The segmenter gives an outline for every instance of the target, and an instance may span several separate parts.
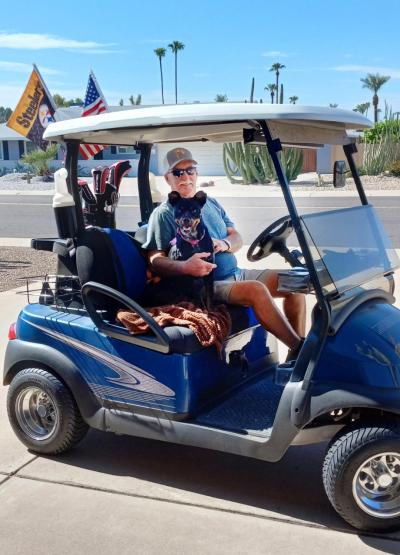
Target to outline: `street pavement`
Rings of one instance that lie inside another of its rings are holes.
[[[32,555],[73,554],[98,555],[115,553],[166,554],[244,554],[306,553],[310,554],[350,552],[354,555],[373,553],[400,553],[400,532],[386,535],[361,535],[344,523],[331,507],[323,491],[321,471],[325,445],[291,448],[281,462],[272,464],[222,453],[136,438],[112,435],[91,430],[82,443],[65,455],[54,457],[39,457],[29,452],[17,439],[10,428],[6,413],[6,387],[0,387],[0,555],[28,554]],[[14,290],[0,293],[0,361],[4,356],[8,328],[26,302],[25,297]],[[281,267],[281,259],[272,257],[268,259],[268,267]],[[308,296],[308,320],[314,297]],[[239,264],[244,262],[246,247],[239,254]],[[286,351],[279,345],[280,359]],[[3,238],[0,246],[7,244],[7,238]]]

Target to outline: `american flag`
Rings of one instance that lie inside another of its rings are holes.
[[[87,87],[82,117],[99,114],[107,110],[107,105],[93,72],[91,72],[89,76],[88,86]],[[85,160],[90,159],[104,149],[104,145],[92,144],[80,144],[80,153]]]

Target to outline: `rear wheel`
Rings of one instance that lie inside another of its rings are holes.
[[[20,440],[31,450],[43,454],[58,454],[67,450],[80,441],[87,434],[88,427],[82,418],[70,391],[60,380],[47,371],[37,368],[30,368],[20,371],[13,379],[8,390],[7,407],[9,420],[14,431]]]
[[[323,481],[327,495],[333,506],[342,517],[353,526],[359,529],[372,531],[400,529],[400,424],[396,422],[381,422],[368,425],[353,427],[334,441],[328,449],[323,468]]]

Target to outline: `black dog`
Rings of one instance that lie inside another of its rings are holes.
[[[214,263],[213,250],[213,243],[210,235],[202,219],[201,211],[207,199],[207,194],[201,191],[191,198],[182,198],[178,192],[174,191],[168,195],[168,199],[174,210],[174,220],[176,224],[176,235],[170,244],[168,255],[172,260],[187,260],[194,254],[200,252],[207,252],[211,255],[204,260]],[[170,278],[162,278],[160,282],[156,284],[151,292],[152,304],[176,303],[182,301],[191,301],[210,308],[213,300],[213,271],[205,277],[177,276]]]

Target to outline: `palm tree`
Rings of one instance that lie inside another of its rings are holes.
[[[133,95],[132,94],[129,98],[130,104],[133,105],[140,105],[141,103],[142,98],[141,94],[138,94],[135,99]]]
[[[166,52],[166,48],[158,48],[154,50],[154,52],[159,60],[160,69],[161,81],[161,88],[162,104],[164,104],[164,92],[163,79],[162,62],[162,58],[165,57]]]
[[[214,102],[228,102],[228,98],[226,94],[217,94],[214,100],[216,101]]]
[[[338,104],[336,103],[330,103],[329,106],[331,108],[337,108],[338,106]]]
[[[279,89],[279,78],[280,70],[286,67],[285,65],[278,63],[276,63],[272,65],[269,71],[274,71],[276,74],[276,91],[280,90]],[[276,103],[278,103],[278,95],[277,93],[276,99]]]
[[[273,105],[274,101],[274,97],[276,90],[277,92],[277,88],[276,84],[270,84],[263,88],[268,91],[270,91],[269,92],[271,96],[271,102]]]
[[[177,105],[177,55],[178,51],[183,50],[185,46],[184,44],[178,41],[173,41],[173,42],[168,45],[168,46],[174,54],[175,56],[175,99]]]
[[[300,98],[297,96],[293,96],[289,97],[289,102],[293,104],[296,104],[296,101]]]
[[[361,113],[363,115],[368,115],[368,111],[370,107],[370,102],[367,102],[359,104],[354,108],[354,111]]]
[[[374,122],[377,123],[378,119],[378,110],[379,98],[377,94],[382,85],[384,85],[390,78],[390,76],[383,76],[378,73],[374,74],[368,73],[366,78],[361,78],[361,82],[363,83],[363,87],[368,89],[374,93],[373,95],[372,102],[374,109]]]

